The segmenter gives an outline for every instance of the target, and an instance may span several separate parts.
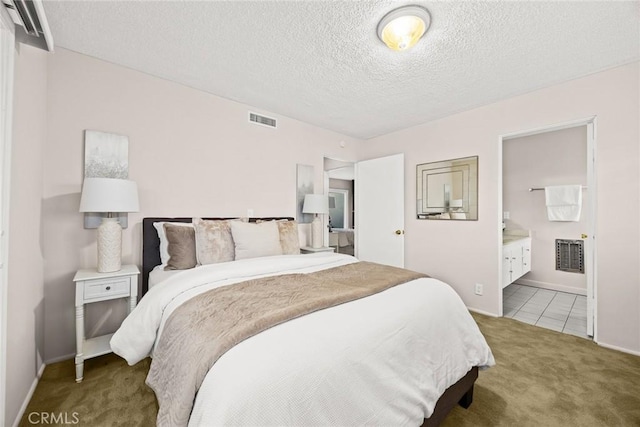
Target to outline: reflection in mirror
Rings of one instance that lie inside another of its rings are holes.
[[[330,228],[336,228],[340,229],[347,228],[348,220],[348,213],[347,204],[348,190],[330,188],[328,193],[329,197],[329,214]]]
[[[478,220],[478,199],[477,195],[478,181],[478,156],[470,157],[417,165],[417,219]]]

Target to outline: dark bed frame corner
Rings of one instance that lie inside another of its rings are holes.
[[[478,367],[474,366],[463,378],[448,388],[445,392],[439,399],[430,418],[426,419],[421,427],[436,427],[440,425],[452,409],[458,404],[466,409],[471,405],[473,398],[474,383],[478,377]]]
[[[155,228],[153,225],[154,222],[175,222],[192,223],[192,217],[177,217],[173,218],[165,217],[148,217],[143,219],[142,224],[142,282],[140,297],[141,299],[148,290],[149,274],[155,267],[161,264],[160,251],[159,252],[160,242]],[[294,220],[294,217],[262,217],[258,218],[249,218],[249,222],[277,220]],[[202,219],[209,220],[219,220],[234,219],[238,217],[208,217]]]

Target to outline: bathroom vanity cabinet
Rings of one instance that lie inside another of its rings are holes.
[[[531,270],[531,237],[519,237],[505,238],[503,242],[503,267],[502,288],[506,287]]]

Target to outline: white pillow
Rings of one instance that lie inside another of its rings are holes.
[[[267,256],[282,255],[278,225],[275,221],[265,222],[257,224],[255,223],[247,223],[236,221],[231,221],[230,224],[235,247],[235,260]]]
[[[160,242],[160,246],[159,248],[160,252],[161,264],[162,266],[166,266],[170,257],[168,251],[168,243],[163,225],[166,223],[164,222],[154,222],[153,225],[157,231]],[[169,224],[181,226],[188,226],[193,227],[193,223],[175,222],[168,222]]]

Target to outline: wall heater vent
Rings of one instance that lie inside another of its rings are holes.
[[[556,239],[556,270],[579,273],[584,273],[584,240],[576,240]]]
[[[275,118],[271,118],[266,116],[259,115],[255,113],[251,112],[249,112],[249,120],[250,122],[269,127],[273,128],[277,128],[277,123]]]

